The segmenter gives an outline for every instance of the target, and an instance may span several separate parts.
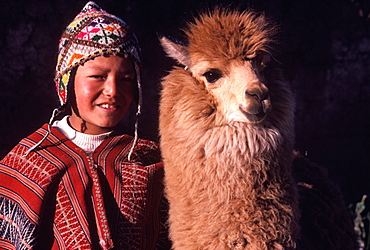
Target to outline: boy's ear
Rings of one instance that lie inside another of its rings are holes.
[[[190,64],[190,59],[188,51],[186,46],[181,45],[171,41],[167,38],[165,37],[161,37],[160,40],[162,46],[168,56],[176,60],[181,64],[185,66],[189,66]]]

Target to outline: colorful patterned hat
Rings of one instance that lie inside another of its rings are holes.
[[[81,65],[85,62],[98,56],[110,54],[117,55],[117,54],[130,55],[136,60],[135,65],[137,69],[140,62],[140,49],[136,37],[132,32],[124,21],[117,17],[108,13],[100,8],[96,3],[90,1],[67,27],[60,40],[59,45],[58,60],[56,68],[55,82],[57,91],[61,105],[66,104],[68,97],[67,88],[70,78],[71,70],[77,66]],[[140,85],[139,90],[140,93]]]

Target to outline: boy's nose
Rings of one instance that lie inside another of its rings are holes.
[[[113,97],[117,94],[117,83],[118,83],[117,79],[113,78],[108,78],[105,83],[103,93],[108,96]]]

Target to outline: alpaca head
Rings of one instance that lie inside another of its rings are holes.
[[[272,109],[271,91],[268,80],[269,64],[272,58],[271,53],[274,40],[275,29],[269,23],[264,16],[248,11],[242,12],[216,9],[197,18],[194,22],[189,24],[185,32],[188,39],[188,47],[173,42],[166,38],[161,38],[161,43],[168,55],[176,60],[191,72],[192,77],[207,90],[212,97],[219,113],[223,115],[222,123],[239,122],[254,124],[259,124],[264,121]]]

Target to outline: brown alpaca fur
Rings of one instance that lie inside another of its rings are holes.
[[[252,249],[256,250],[271,249],[292,249],[296,247],[298,228],[297,192],[291,173],[291,167],[294,136],[293,128],[294,112],[294,99],[288,84],[284,82],[280,72],[273,67],[267,66],[264,58],[272,53],[275,30],[264,17],[249,11],[244,12],[215,10],[199,17],[195,22],[190,24],[185,32],[189,41],[189,46],[176,45],[163,37],[162,43],[168,54],[184,65],[186,69],[175,67],[162,81],[163,88],[160,105],[160,124],[161,146],[165,169],[166,194],[170,204],[169,220],[170,226],[170,235],[174,249]],[[221,78],[210,83],[205,76],[209,72],[215,73],[220,72]],[[269,94],[257,102],[262,92],[267,89]]]

